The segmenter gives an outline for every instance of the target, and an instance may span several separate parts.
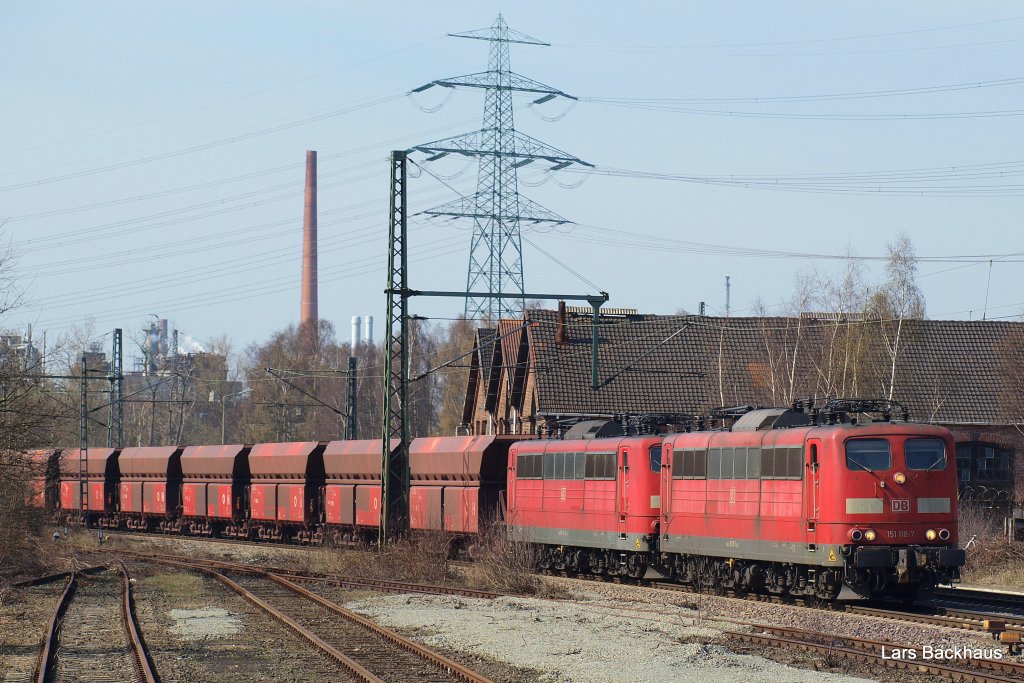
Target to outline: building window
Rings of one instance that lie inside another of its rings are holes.
[[[1012,451],[991,443],[979,442],[965,442],[957,444],[957,461],[958,477],[960,481],[966,483],[973,482],[979,485],[992,486],[992,485],[1003,486],[1012,484]]]

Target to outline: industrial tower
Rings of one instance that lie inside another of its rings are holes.
[[[474,223],[471,243],[466,291],[482,295],[466,298],[465,315],[471,319],[520,318],[524,307],[524,298],[497,298],[485,294],[524,293],[524,284],[520,227],[522,222],[562,224],[569,220],[518,194],[517,169],[533,162],[544,161],[552,163],[548,170],[559,170],[574,164],[592,166],[575,157],[515,130],[513,118],[513,93],[525,93],[538,96],[532,104],[542,104],[558,97],[576,99],[568,94],[510,71],[509,44],[545,46],[549,44],[509,28],[500,14],[490,28],[448,35],[454,37],[484,40],[490,43],[488,71],[434,81],[415,89],[414,94],[435,86],[449,88],[466,87],[483,89],[485,94],[483,125],[480,130],[416,146],[412,150],[428,154],[427,162],[452,154],[478,158],[479,167],[476,193],[425,211],[426,215],[473,219]]]

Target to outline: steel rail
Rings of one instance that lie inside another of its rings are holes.
[[[61,619],[66,610],[77,584],[77,572],[71,572],[66,585],[52,616],[42,642],[34,678],[35,683],[47,683],[52,677],[52,673],[55,657],[58,630]]]
[[[852,614],[882,618],[915,623],[950,627],[968,630],[985,630],[982,625],[983,617],[959,617],[947,614],[927,614],[856,605],[849,605],[843,611]]]
[[[15,582],[11,584],[13,588],[26,588],[43,585],[61,580],[68,580],[74,573],[83,574],[88,574],[106,570],[107,567],[101,565],[97,566],[92,566],[70,571],[55,573]]]
[[[917,657],[917,661],[924,661],[924,653],[922,648],[901,646],[891,642],[845,636],[836,636],[817,634],[800,629],[759,625],[755,625],[754,628],[784,635],[793,634],[808,638],[824,638],[832,642],[840,641],[853,648],[871,650],[880,653],[884,648],[913,650]],[[1000,659],[980,659],[969,659],[972,667],[1013,674],[1019,677],[1024,677],[1024,663]]]
[[[205,573],[218,581],[264,612],[335,661],[344,669],[366,683],[385,683],[383,680],[349,657],[317,636],[297,622],[226,576],[215,570],[200,564],[191,564],[185,561],[176,561],[164,560],[162,562]]]
[[[933,599],[948,600],[952,602],[985,603],[992,605],[1000,605],[1020,610],[1024,608],[1024,594],[1003,592],[992,590],[983,590],[970,588],[956,587],[949,588],[939,587],[933,592]]]
[[[853,661],[864,661],[883,666],[930,673],[955,681],[974,683],[1019,683],[1024,666],[1000,660],[970,660],[977,663],[977,668],[962,668],[923,659],[919,648],[902,648],[897,644],[847,637],[822,635],[798,629],[758,625],[752,627],[763,632],[755,633],[730,630],[723,631],[723,635],[749,643],[802,649],[807,651],[841,657]],[[890,648],[915,650],[918,658],[912,659],[883,657],[880,650],[883,645]],[[1012,678],[1004,677],[998,672],[1017,672]],[[817,642],[824,639],[830,642]]]
[[[487,599],[505,597],[505,594],[474,589],[376,579],[351,578],[277,567],[256,567],[239,563],[203,558],[183,558],[174,555],[156,554],[117,549],[108,549],[101,552],[127,556],[135,559],[155,561],[184,561],[244,573],[252,573],[267,572],[300,580],[327,583],[346,588],[359,588],[385,592],[419,593],[437,595],[451,595]]]
[[[258,572],[264,577],[286,588],[352,622],[374,633],[392,643],[439,667],[449,674],[467,683],[494,683],[490,679],[387,628],[378,624],[367,618],[343,607],[283,577],[267,572]]]
[[[993,628],[986,628],[984,621],[1002,622],[998,630],[1013,633],[1024,632],[1024,620],[1018,617],[995,613],[972,612],[939,606],[924,606],[936,612],[932,614],[909,612],[903,610],[855,605],[832,605],[825,608],[854,615],[881,618],[908,623],[916,623],[993,634]],[[501,597],[507,594],[459,588],[369,579],[353,579],[275,567],[256,568],[246,565],[215,560],[188,558],[192,562],[201,562],[233,571],[255,573],[263,571],[304,581],[329,583],[342,588],[361,588],[379,591],[456,595],[489,599]],[[722,596],[772,603],[791,604],[784,597],[773,595],[741,594],[727,595]],[[655,581],[648,583],[651,588],[694,594],[699,593],[696,589],[683,585]],[[179,560],[177,556],[148,554],[119,549],[107,551],[157,561],[162,559]],[[960,592],[958,598],[966,602],[976,599],[972,593],[962,589],[953,589]],[[577,577],[557,572],[543,572],[579,580],[602,580],[601,577]],[[979,601],[992,603],[991,593],[979,592]],[[1007,603],[1017,597],[1010,595]]]
[[[394,632],[311,591],[269,571],[258,568],[211,560],[194,561],[177,558],[163,558],[151,557],[153,561],[203,572],[215,578],[252,603],[265,611],[336,660],[356,675],[369,682],[382,680],[322,640],[286,615],[208,565],[221,565],[228,569],[258,576],[274,582],[392,643],[410,652],[452,676],[468,683],[494,683],[492,680],[452,660]]]
[[[131,585],[131,580],[126,567],[122,561],[120,567],[123,578],[121,609],[125,627],[128,634],[137,668],[143,679],[148,683],[160,683],[157,675],[148,651],[142,638],[134,612]]]
[[[58,633],[63,617],[77,588],[79,571],[68,572],[68,581],[51,618],[41,646],[34,679],[35,683],[46,683],[53,678],[59,639]],[[121,608],[123,623],[132,651],[138,673],[146,683],[160,683],[142,639],[132,607],[132,599],[129,574],[122,564],[121,573],[123,578]],[[99,567],[91,567],[88,571],[96,571]],[[52,581],[54,577],[45,577],[48,581]]]

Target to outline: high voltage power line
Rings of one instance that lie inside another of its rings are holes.
[[[580,97],[578,101],[621,106],[636,106],[649,105],[653,107],[670,107],[680,104],[713,103],[748,103],[752,104],[775,103],[794,103],[858,99],[886,98],[968,90],[1024,84],[1024,76],[1001,79],[884,90],[847,92],[843,93],[812,94],[781,96],[710,97],[694,98]]]
[[[488,71],[434,81],[411,91],[420,92],[432,87],[482,89],[485,95],[484,120],[481,130],[416,146],[414,150],[428,155],[427,162],[453,154],[477,159],[479,163],[477,189],[472,197],[465,196],[424,212],[428,215],[472,220],[474,227],[471,240],[466,292],[487,292],[494,295],[525,293],[520,223],[566,223],[566,219],[518,193],[518,169],[533,162],[544,161],[559,169],[574,165],[588,165],[579,159],[515,130],[512,100],[513,93],[529,94],[539,104],[559,97],[572,98],[566,93],[510,71],[509,44],[546,46],[550,44],[509,28],[500,14],[490,28],[449,35],[456,37],[486,41],[490,44]],[[495,320],[521,316],[524,304],[523,298],[504,299],[497,296],[466,297],[465,310],[466,318]]]

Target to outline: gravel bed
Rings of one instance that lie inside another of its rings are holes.
[[[164,683],[207,681],[222,683],[276,682],[339,683],[350,679],[325,657],[317,653],[256,608],[212,579],[189,573],[134,563],[130,570],[136,581],[134,589],[136,611],[143,636],[149,648],[159,676]]]
[[[868,680],[835,673],[792,668],[755,655],[738,654],[722,644],[719,628],[692,624],[695,612],[677,609],[677,618],[652,620],[646,611],[595,611],[594,605],[526,598],[500,598],[494,601],[449,596],[407,595],[387,595],[348,603],[348,607],[408,634],[431,648],[468,653],[543,672],[534,680],[555,683],[607,683],[633,681],[696,683],[726,675],[734,680],[757,683],[830,681],[835,683]]]
[[[0,682],[9,683],[31,681],[38,658],[41,643],[54,610],[65,587],[65,582],[55,582],[50,584],[21,589],[13,589],[0,595],[0,672]]]
[[[839,662],[838,667],[825,667],[818,656],[725,641],[722,630],[742,630],[729,620],[799,628],[825,634],[881,640],[907,645],[992,647],[990,637],[955,629],[807,608],[601,582],[544,577],[554,594],[572,596],[566,601],[508,598],[491,601],[444,596],[374,596],[352,603],[367,615],[500,681],[535,681],[577,683],[589,681],[700,681],[724,674],[737,681],[874,680],[920,682],[931,680],[923,674]],[[114,542],[129,547],[170,550],[249,563],[307,567],[318,560],[308,549],[212,543],[199,539],[121,537]],[[343,603],[344,591],[326,596]],[[844,675],[850,673],[864,677],[857,680]]]
[[[823,634],[886,641],[907,645],[970,646],[992,647],[992,639],[985,634],[933,625],[906,623],[888,619],[836,612],[808,607],[758,602],[747,600],[599,582],[547,577],[548,581],[581,594],[597,603],[611,599],[619,603],[630,603],[650,608],[671,606],[695,611],[701,619],[715,624],[718,618],[732,619],[767,625],[798,628]],[[721,624],[722,628],[729,628],[729,624]]]

